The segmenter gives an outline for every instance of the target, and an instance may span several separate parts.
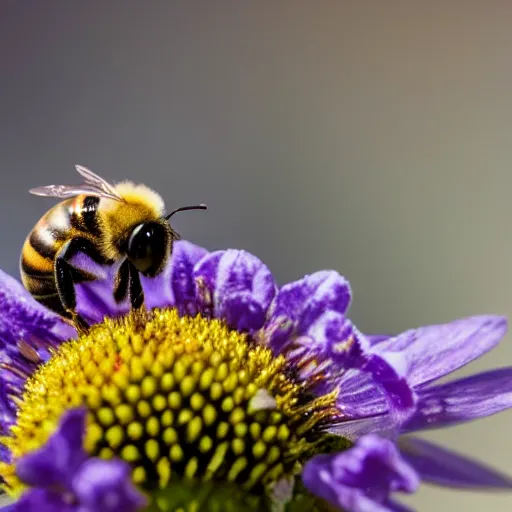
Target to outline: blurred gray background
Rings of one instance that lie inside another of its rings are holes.
[[[163,193],[169,208],[200,201],[208,202],[210,211],[177,215],[174,226],[187,238],[209,248],[241,247],[260,255],[282,283],[321,268],[334,268],[350,278],[355,293],[351,316],[363,331],[397,332],[412,327],[479,313],[512,314],[512,203],[512,125],[511,6],[508,2],[216,1],[3,1],[0,5],[0,163],[2,182],[0,194],[1,268],[18,275],[19,250],[27,233],[53,201],[29,196],[26,190],[39,184],[79,182],[72,165],[79,163],[114,181],[127,178],[142,181]],[[510,431],[512,412],[461,427],[431,434],[427,437],[474,455],[512,474]],[[450,492],[426,487],[411,501],[421,510],[511,510],[512,496]],[[512,363],[512,341],[509,336],[499,348],[460,374]]]

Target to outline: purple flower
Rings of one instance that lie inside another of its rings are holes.
[[[390,493],[397,491],[412,493],[416,491],[420,482],[418,476],[411,466],[404,461],[395,445],[391,441],[372,435],[368,435],[361,438],[352,449],[346,451],[336,455],[319,455],[306,464],[303,473],[303,480],[306,486],[313,492],[317,492],[324,500],[341,509],[356,512],[377,511],[405,511],[404,505],[399,505],[390,500]]]
[[[500,412],[512,405],[512,368],[505,368],[437,386],[434,382],[492,349],[506,333],[506,320],[498,316],[476,316],[440,326],[423,327],[394,336],[366,336],[346,317],[352,296],[348,281],[334,271],[321,271],[279,288],[268,268],[255,256],[239,250],[209,252],[188,242],[175,242],[171,261],[157,278],[142,280],[147,308],[172,308],[193,326],[196,318],[222,320],[235,334],[232,367],[248,339],[250,350],[272,353],[274,361],[284,359],[284,369],[279,381],[290,379],[297,389],[307,389],[310,406],[298,411],[289,425],[302,422],[295,437],[286,438],[291,427],[287,424],[280,432],[285,440],[276,453],[294,443],[314,447],[295,461],[304,467],[303,480],[310,492],[347,511],[404,510],[389,497],[393,491],[414,492],[419,478],[456,487],[510,488],[511,480],[480,464],[424,442],[399,436],[428,428],[438,428]],[[115,447],[121,437],[112,430],[106,439],[118,457],[108,462],[83,451],[81,443],[64,426],[74,417],[69,413],[63,417],[60,430],[37,451],[21,457],[12,451],[8,441],[0,452],[0,474],[7,479],[6,469],[16,463],[17,475],[31,488],[18,503],[45,502],[55,510],[71,510],[79,502],[82,510],[107,510],[105,502],[139,506],[134,489],[129,485],[128,466],[120,462]],[[50,367],[57,356],[50,357],[50,349],[77,335],[65,322],[36,303],[14,279],[0,273],[0,383],[0,434],[9,435],[19,416],[19,404],[26,394],[25,383],[36,370]],[[126,316],[129,303],[116,304],[111,294],[115,268],[99,270],[103,277],[96,282],[78,285],[78,312],[92,324],[101,324],[105,318]],[[245,416],[257,409],[260,417],[278,409],[274,383],[259,390]],[[270,445],[259,443],[259,427],[253,432],[243,425],[232,433],[246,440],[235,449],[244,450],[246,445],[270,458]],[[159,446],[177,435],[166,428],[160,397],[155,395],[154,406],[162,422],[147,428]],[[146,449],[148,460],[154,460],[162,482],[169,471],[154,445],[145,445],[137,453]],[[195,450],[182,474],[195,474],[200,466],[199,450],[211,450],[208,439]],[[352,449],[340,442],[339,454],[321,442],[327,433],[356,443]],[[193,422],[191,398],[184,435],[190,444],[200,423]],[[245,463],[239,462],[230,477],[234,481],[246,474]],[[193,378],[180,387],[187,402]],[[182,464],[182,445],[172,453],[176,464]],[[277,438],[277,428],[268,430],[266,443]],[[231,412],[231,395],[218,407]],[[116,371],[117,363],[109,368],[107,355],[101,371]],[[142,361],[158,360],[159,354],[151,352]],[[143,393],[152,393],[153,381],[149,379]],[[214,460],[221,462],[229,459],[227,450]],[[205,325],[200,332],[189,339],[204,338]],[[62,454],[49,463],[48,452]],[[229,366],[214,370],[223,376]],[[109,387],[108,397],[120,401]],[[270,370],[256,374],[260,378],[277,369]],[[141,482],[146,474],[136,467]],[[40,476],[39,467],[45,467],[44,478]],[[244,369],[235,379],[244,379]],[[213,446],[225,446],[218,439]],[[223,388],[231,389],[232,379]],[[270,468],[267,480],[273,483]],[[158,364],[153,371],[159,377]]]

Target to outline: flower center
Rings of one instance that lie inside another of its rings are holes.
[[[149,312],[143,311],[132,312],[120,319],[107,319],[76,339],[65,343],[28,380],[19,404],[17,422],[11,429],[11,436],[1,440],[11,451],[13,460],[43,445],[55,429],[61,414],[72,407],[85,406],[89,412],[84,447],[89,454],[103,458],[120,457],[131,464],[134,483],[149,491],[165,488],[175,481],[231,482],[250,493],[257,493],[285,476],[297,475],[302,463],[327,439],[322,430],[334,412],[334,394],[317,397],[310,393],[307,383],[294,381],[293,373],[283,356],[274,357],[269,349],[257,344],[248,336],[229,329],[222,321],[200,317],[180,317],[175,309],[156,309]],[[11,465],[3,465],[0,474],[13,492],[22,488]]]

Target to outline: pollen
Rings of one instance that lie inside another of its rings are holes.
[[[247,335],[230,329],[220,320],[179,315],[175,308],[134,311],[119,319],[107,319],[73,340],[62,344],[28,381],[19,404],[16,424],[11,427],[10,434],[0,440],[11,452],[14,460],[43,445],[56,428],[62,414],[70,408],[84,406],[88,411],[84,448],[92,456],[122,458],[131,465],[133,482],[147,491],[154,491],[179,481],[219,482],[237,485],[246,492],[257,494],[282,477],[297,474],[302,464],[322,441],[326,424],[334,412],[335,394],[315,396],[304,382],[296,381],[283,355],[275,357],[270,349],[258,344]],[[2,464],[0,474],[10,493],[14,494],[23,487],[15,475],[14,465]]]

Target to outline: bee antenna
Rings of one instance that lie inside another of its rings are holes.
[[[166,216],[165,219],[168,220],[175,214],[178,212],[190,210],[207,210],[207,205],[202,203],[201,204],[182,207],[176,209]]]

